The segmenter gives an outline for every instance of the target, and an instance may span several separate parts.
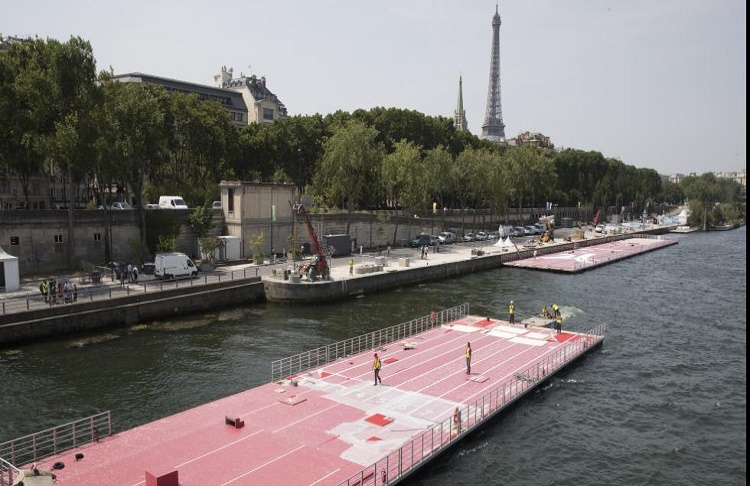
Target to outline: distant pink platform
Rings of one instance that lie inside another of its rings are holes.
[[[381,371],[382,385],[373,387],[372,355],[370,350],[297,374],[293,380],[270,383],[119,433],[37,462],[37,468],[49,468],[58,461],[66,465],[55,472],[58,486],[125,486],[178,484],[182,486],[231,485],[298,485],[379,484],[401,479],[435,457],[435,453],[490,417],[604,340],[604,333],[557,333],[549,328],[528,328],[482,317],[469,315],[408,338],[408,343],[395,342],[377,350],[384,364]],[[464,351],[467,340],[472,347],[471,375],[467,375]],[[75,453],[84,455],[76,462]]]
[[[657,238],[641,238],[636,237],[560,252],[540,255],[504,263],[504,265],[509,266],[558,272],[573,273],[581,272],[650,251],[677,244],[677,239]]]

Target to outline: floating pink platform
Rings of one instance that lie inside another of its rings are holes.
[[[677,244],[677,240],[658,237],[636,237],[554,253],[550,253],[503,263],[507,266],[519,267],[540,270],[570,273],[577,273],[628,258],[650,251]]]
[[[395,484],[564,367],[603,342],[604,326],[582,333],[512,325],[508,322],[470,314],[468,303],[464,305],[272,363],[272,382],[129,430],[117,433],[36,462],[37,469],[48,469],[61,461],[65,467],[55,471],[57,486],[220,485],[324,485]],[[373,351],[378,352],[383,363],[381,385],[375,386],[372,369]],[[467,376],[464,352],[468,341],[472,348],[471,374]]]

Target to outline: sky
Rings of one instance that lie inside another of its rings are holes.
[[[383,107],[415,110],[426,115],[452,117],[457,104],[459,76],[463,77],[463,99],[470,132],[480,136],[486,110],[491,55],[492,21],[496,6],[501,17],[500,38],[501,103],[507,139],[529,130],[549,136],[555,147],[594,151],[639,168],[652,168],[665,175],[743,170],[746,166],[746,5],[744,0],[505,0],[254,0],[211,2],[192,0],[94,0],[0,0],[0,35],[49,38],[65,41],[76,35],[91,43],[98,70],[113,70],[115,74],[138,72],[211,86],[222,65],[233,69],[235,74],[266,76],[268,88],[286,105],[289,115],[311,115]]]

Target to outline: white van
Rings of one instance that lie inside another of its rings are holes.
[[[159,205],[161,209],[189,209],[183,198],[179,196],[160,196],[159,201]]]
[[[193,278],[197,276],[198,269],[194,262],[185,253],[158,253],[155,258],[154,265],[154,276],[163,279],[169,279],[187,276]]]

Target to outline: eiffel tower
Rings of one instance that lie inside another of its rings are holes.
[[[506,142],[504,130],[505,126],[502,117],[500,87],[500,65],[499,42],[499,30],[501,23],[497,5],[496,6],[496,12],[492,19],[493,35],[492,43],[490,75],[486,111],[481,138],[494,142],[502,143]]]

